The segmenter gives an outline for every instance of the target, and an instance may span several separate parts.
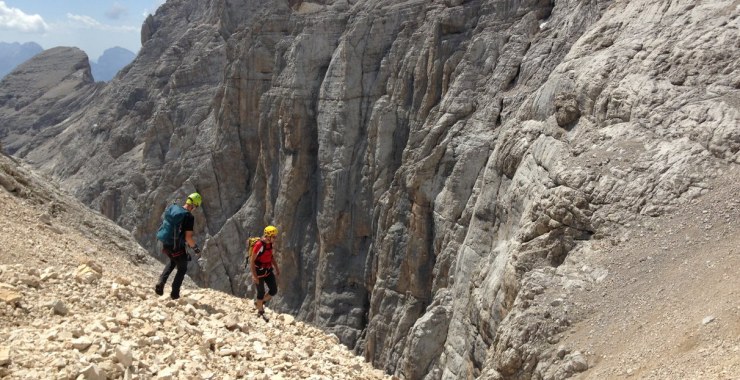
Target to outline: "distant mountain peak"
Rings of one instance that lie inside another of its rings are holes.
[[[96,81],[109,81],[124,67],[130,63],[136,57],[135,53],[127,49],[117,46],[106,49],[96,62],[91,62],[92,74]]]
[[[20,64],[26,61],[42,51],[44,50],[39,44],[32,42],[21,43],[17,42],[8,43],[4,42],[0,42],[0,78],[2,78]]]

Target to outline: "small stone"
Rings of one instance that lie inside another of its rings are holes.
[[[86,337],[81,337],[76,339],[72,340],[72,346],[76,349],[81,351],[86,349],[92,344],[92,340]]]
[[[589,368],[588,363],[586,359],[581,352],[576,351],[568,357],[571,366],[574,372],[581,372],[585,371]]]
[[[0,347],[0,366],[4,366],[10,364],[11,360],[10,355],[10,351],[9,347]]]
[[[0,287],[0,301],[3,301],[8,304],[14,305],[21,301],[23,297],[21,294],[12,290]]]
[[[284,323],[288,325],[292,325],[295,323],[295,319],[292,315],[286,314],[282,314],[282,318]]]
[[[80,374],[84,379],[89,380],[106,380],[106,375],[96,365],[92,364],[80,371]]]
[[[223,319],[223,323],[225,328],[231,331],[233,331],[237,329],[239,329],[239,322],[237,317],[233,315],[229,315]]]
[[[223,348],[218,351],[218,355],[221,356],[237,356],[239,351],[233,348]]]
[[[715,320],[715,316],[706,316],[702,321],[702,325],[706,325],[714,321]]]
[[[69,311],[66,305],[60,300],[55,300],[51,305],[52,310],[53,314],[58,315],[64,316],[68,314]]]
[[[133,354],[130,348],[126,345],[120,345],[116,347],[115,352],[116,359],[126,368],[132,365],[133,361]]]
[[[159,380],[171,380],[177,377],[177,371],[170,368],[166,368],[158,373],[156,379]]]
[[[53,268],[49,267],[51,268],[47,268],[41,273],[40,278],[43,282],[44,281],[51,279],[55,279],[59,278],[59,275]]]
[[[98,272],[92,267],[86,264],[82,264],[75,270],[74,276],[77,281],[81,283],[90,284],[99,280],[102,276],[102,271]]]
[[[561,345],[560,347],[559,345],[557,352],[556,351],[556,356],[560,359],[564,358],[570,352],[566,347]]]

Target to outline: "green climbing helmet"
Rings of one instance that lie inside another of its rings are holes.
[[[200,206],[202,202],[202,198],[200,194],[196,192],[191,194],[190,194],[187,199],[186,204],[189,204],[198,207]]]

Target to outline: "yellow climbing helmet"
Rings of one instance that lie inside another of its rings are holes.
[[[267,237],[273,237],[277,236],[278,232],[277,228],[271,225],[270,225],[264,228],[264,236]]]
[[[187,199],[186,204],[190,204],[196,207],[200,206],[202,202],[202,198],[200,194],[196,192],[191,194],[190,194]]]

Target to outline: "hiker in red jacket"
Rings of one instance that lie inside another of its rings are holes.
[[[264,317],[264,304],[272,298],[278,291],[276,278],[280,273],[279,267],[273,256],[273,245],[277,235],[278,231],[276,227],[271,225],[264,228],[263,237],[253,245],[252,251],[249,257],[249,261],[253,282],[256,286],[257,290],[257,298],[255,302],[258,310],[258,315]],[[266,296],[264,285],[268,285],[269,291]]]

